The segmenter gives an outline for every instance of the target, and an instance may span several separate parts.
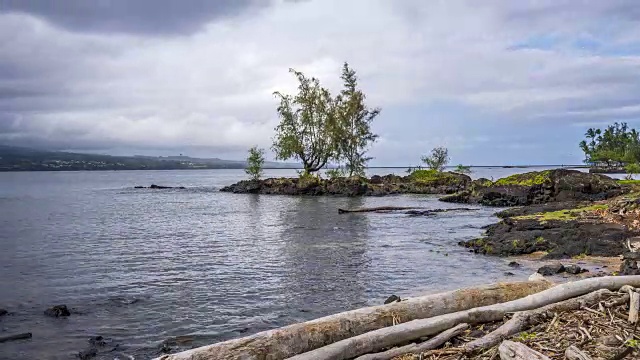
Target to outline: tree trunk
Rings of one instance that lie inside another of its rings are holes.
[[[568,299],[601,289],[618,290],[622,285],[640,286],[640,275],[634,276],[612,276],[597,278],[592,278],[559,285],[547,290],[513,301],[475,308],[455,313],[411,321],[394,326],[383,328],[360,335],[351,337],[303,354],[292,357],[291,360],[345,360],[393,346],[397,344],[411,341],[421,337],[431,336],[461,323],[482,323],[502,320],[505,314],[513,312],[529,310]]]
[[[590,293],[583,296],[544,306],[538,309],[520,312],[516,313],[511,319],[494,331],[480,338],[465,344],[463,348],[467,352],[471,352],[490,348],[498,344],[502,341],[532,326],[542,322],[551,317],[557,312],[563,312],[580,309],[583,306],[589,306],[611,297],[615,294],[606,289],[602,289]]]
[[[358,357],[356,360],[388,360],[406,354],[419,354],[423,352],[437,348],[452,338],[459,335],[469,328],[469,324],[460,324],[439,334],[428,340],[422,343],[409,345],[389,350],[381,353],[369,354]]]
[[[227,341],[175,354],[165,355],[159,358],[163,360],[210,359],[279,360],[310,351],[335,342],[399,323],[470,309],[477,306],[482,306],[514,300],[549,288],[552,284],[545,281],[530,282],[529,281],[487,285],[413,298],[390,304],[358,309],[276,329],[262,332],[246,337]],[[440,330],[447,330],[450,326]]]
[[[550,358],[536,351],[531,349],[524,344],[510,341],[504,341],[499,347],[499,352],[501,360],[550,360]]]

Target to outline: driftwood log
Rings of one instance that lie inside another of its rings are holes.
[[[407,211],[407,214],[414,214],[427,215],[446,212],[457,211],[471,211],[480,210],[477,208],[455,208],[435,209],[431,209],[423,207],[407,207],[385,206],[379,207],[362,208],[348,209],[338,209],[338,214],[347,213],[353,213],[376,212],[384,212],[403,211]]]
[[[506,341],[502,342],[498,349],[500,356],[501,360],[550,360],[550,358],[532,349],[521,343],[510,341]]]
[[[0,337],[0,343],[11,341],[27,339],[33,338],[31,333],[22,333],[20,334],[12,335]]]
[[[332,343],[399,323],[467,310],[479,306],[484,306],[518,299],[547,289],[553,285],[547,281],[519,282],[486,285],[408,299],[403,301],[384,305],[358,309],[276,329],[262,332],[246,337],[227,341],[174,354],[165,355],[157,359],[165,360],[208,359],[280,360],[317,349]],[[429,335],[443,331],[457,324],[453,324]],[[353,357],[367,353],[363,352],[352,356]]]
[[[466,343],[463,348],[467,352],[477,351],[490,348],[499,344],[504,340],[530,327],[553,317],[555,312],[563,312],[580,309],[584,306],[591,306],[611,297],[614,293],[606,289],[601,289],[579,297],[547,305],[537,309],[526,311],[516,313],[511,319],[494,331],[476,340]]]
[[[406,354],[419,354],[428,350],[434,349],[442,345],[452,338],[461,334],[470,327],[468,324],[460,324],[439,334],[428,340],[422,343],[416,344],[412,344],[388,350],[384,352],[364,355],[357,358],[356,360],[388,360]]]
[[[383,328],[360,335],[351,337],[291,358],[293,360],[343,360],[374,352],[423,337],[433,335],[448,329],[461,323],[482,323],[502,320],[505,314],[514,312],[530,310],[589,293],[601,289],[618,290],[622,285],[640,286],[640,275],[634,276],[612,276],[586,279],[556,286],[550,289],[508,302],[496,304],[424,319],[415,320],[397,325]]]

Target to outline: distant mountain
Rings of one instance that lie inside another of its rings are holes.
[[[246,167],[246,162],[242,161],[225,160],[216,158],[193,158],[185,156],[154,157],[150,156],[118,156],[52,151],[0,145],[0,171],[62,171],[85,170],[161,170],[184,169],[242,169]],[[272,162],[266,162],[264,168],[300,168],[299,164]]]

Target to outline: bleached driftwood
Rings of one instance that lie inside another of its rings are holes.
[[[640,275],[634,276],[613,276],[588,279],[562,284],[541,292],[513,301],[480,307],[455,313],[424,319],[415,320],[394,326],[383,328],[336,342],[326,346],[291,358],[293,360],[341,360],[353,358],[368,353],[376,352],[400,343],[405,343],[419,338],[436,334],[461,323],[482,323],[501,320],[508,313],[535,309],[543,306],[586,294],[601,289],[617,290],[624,284],[635,286],[640,285]]]
[[[565,357],[569,360],[592,360],[592,359],[589,355],[582,351],[580,349],[573,345],[572,345],[566,349],[565,353]]]
[[[550,360],[550,358],[532,349],[521,343],[510,341],[506,341],[502,342],[498,349],[500,356],[501,360]]]
[[[638,318],[640,307],[640,293],[639,293],[635,291],[630,291],[630,305],[629,316],[628,320],[631,324],[635,324],[638,322]]]
[[[299,354],[354,336],[399,323],[466,310],[478,306],[482,306],[514,300],[549,288],[551,284],[547,282],[524,282],[503,283],[480,286],[408,299],[401,302],[378,306],[362,308],[272,330],[262,332],[249,336],[202,347],[174,354],[165,355],[159,358],[163,360],[210,359],[222,360],[227,359],[261,360],[265,359],[276,360],[284,359]]]
[[[356,360],[388,360],[406,354],[418,354],[428,350],[434,349],[445,343],[452,338],[459,335],[469,328],[469,324],[460,324],[445,331],[422,343],[416,344],[412,344],[388,350],[384,352],[364,355],[357,358]]]
[[[483,349],[487,349],[499,344],[504,340],[530,327],[553,317],[555,313],[577,310],[584,306],[591,306],[616,294],[606,289],[601,289],[582,296],[559,302],[550,304],[537,309],[526,311],[518,312],[508,321],[497,329],[486,335],[480,338],[467,343],[463,347],[466,352],[477,351]]]

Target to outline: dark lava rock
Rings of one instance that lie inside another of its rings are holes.
[[[521,264],[518,263],[514,261],[511,261],[508,265],[508,266],[513,268],[517,268],[521,267]]]
[[[356,176],[347,178],[323,179],[314,177],[302,178],[273,178],[262,180],[245,180],[220,189],[221,192],[244,193],[320,196],[326,195],[343,196],[379,196],[410,193],[417,194],[451,194],[464,190],[471,181],[470,177],[456,173],[446,172],[424,179],[417,180],[409,176],[402,177],[396,175],[374,176],[370,179]]]
[[[515,274],[511,272],[505,272],[504,275],[507,276],[515,276]]]
[[[510,207],[561,201],[590,201],[607,199],[620,194],[624,191],[616,180],[603,175],[586,173],[574,170],[558,169],[512,175],[492,183],[478,183],[472,182],[470,186],[458,194],[444,197],[439,200],[450,202],[476,203],[488,206]]]
[[[161,344],[160,353],[167,354],[171,352],[172,350],[171,346],[167,343],[166,342]]]
[[[565,272],[567,273],[576,275],[581,273],[583,272],[581,267],[577,265],[571,264],[564,266]]]
[[[460,245],[470,248],[477,253],[502,256],[521,255],[540,251],[547,252],[546,259],[555,259],[568,258],[584,254],[598,256],[617,256],[625,251],[624,241],[633,234],[628,228],[623,225],[613,223],[583,222],[575,220],[552,220],[544,221],[528,218],[506,218],[502,221],[485,227],[485,237],[473,240],[460,242]]]
[[[565,269],[563,265],[559,263],[558,264],[546,265],[539,268],[537,272],[544,276],[549,276],[561,273],[565,271]]]
[[[146,187],[144,186],[137,185],[139,186],[134,186],[135,189],[142,189]]]
[[[97,356],[99,354],[98,353],[97,349],[93,348],[89,349],[89,350],[78,353],[78,358],[82,360],[86,360],[91,359]]]
[[[164,186],[153,184],[149,186],[149,189],[173,189],[175,188],[180,189],[184,189],[186,188],[182,186],[180,187]]]
[[[103,336],[95,336],[89,338],[89,343],[94,346],[97,346],[102,347],[107,345],[107,343]]]
[[[404,213],[415,217],[420,216],[432,216],[436,214],[436,212],[429,210],[409,210]]]
[[[640,275],[640,269],[638,269],[637,261],[635,260],[628,259],[624,259],[620,267],[619,275]]]
[[[623,253],[623,259],[638,261],[640,260],[640,252],[627,252]]]
[[[4,309],[0,308],[0,316],[3,316],[8,314],[8,311]]]
[[[71,315],[71,314],[66,305],[57,305],[45,310],[44,314],[53,317],[66,317]]]
[[[384,304],[388,304],[396,302],[400,302],[401,301],[400,297],[399,297],[395,295],[390,295],[384,302]]]

